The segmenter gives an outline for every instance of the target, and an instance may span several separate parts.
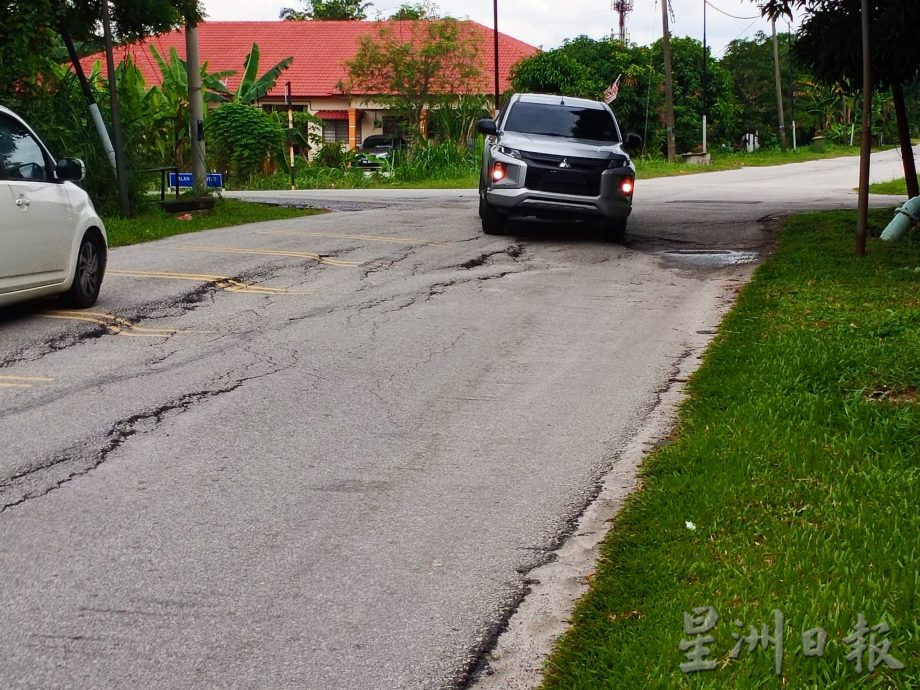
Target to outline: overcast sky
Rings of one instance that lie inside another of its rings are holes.
[[[618,16],[611,8],[611,0],[499,0],[499,30],[533,45],[547,49],[557,47],[566,39],[585,34],[593,38],[602,38],[618,30]],[[721,57],[726,45],[733,39],[753,35],[759,30],[770,33],[769,23],[760,17],[756,5],[750,0],[710,0],[706,22],[707,41],[716,57]],[[277,20],[281,8],[287,5],[302,9],[301,0],[203,0],[209,19],[216,20]],[[634,0],[634,9],[627,15],[627,29],[632,41],[639,44],[649,44],[661,36],[662,27],[661,6],[657,0]],[[675,21],[671,24],[671,34],[677,36],[690,36],[702,41],[704,0],[672,0]],[[442,0],[437,3],[442,14],[471,19],[491,27],[493,20],[493,3],[489,0]],[[370,19],[379,14],[386,18],[405,0],[375,0],[368,13]],[[779,24],[776,29],[781,32],[787,29]],[[719,10],[735,17],[725,16]]]

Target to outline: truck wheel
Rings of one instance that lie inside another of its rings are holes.
[[[624,217],[619,219],[609,219],[603,222],[603,233],[606,240],[617,243],[623,243],[625,239],[627,221]]]
[[[479,213],[482,223],[482,229],[484,234],[493,235],[498,235],[503,233],[505,228],[506,218],[482,197],[480,196]]]

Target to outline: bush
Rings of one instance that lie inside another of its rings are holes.
[[[394,171],[397,178],[404,181],[454,179],[475,176],[479,169],[481,160],[482,137],[477,137],[476,143],[470,148],[464,142],[448,141],[438,143],[420,142],[407,158],[398,162]]]
[[[322,143],[313,160],[313,163],[318,166],[327,168],[344,169],[354,156],[346,151],[342,143],[333,141],[327,141]]]
[[[225,104],[209,114],[207,125],[209,132],[211,151],[219,169],[228,171],[239,181],[262,173],[263,164],[281,151],[285,138],[285,133],[276,118],[259,108],[249,105],[231,102]]]

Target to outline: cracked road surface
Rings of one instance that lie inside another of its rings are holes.
[[[699,354],[752,265],[685,261],[668,250],[740,250],[756,257],[768,249],[779,214],[808,207],[855,207],[856,166],[852,159],[785,169],[755,169],[641,183],[626,246],[606,244],[578,224],[512,225],[508,237],[484,237],[479,230],[474,191],[284,192],[242,195],[340,209],[331,214],[206,232],[113,251],[100,303],[79,321],[51,301],[0,311],[0,685],[18,688],[435,688],[464,686],[528,588],[527,572],[551,557],[672,381],[675,367]],[[873,172],[883,180],[897,175],[896,156],[880,155]]]

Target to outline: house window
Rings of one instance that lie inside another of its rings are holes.
[[[289,109],[286,104],[264,104],[260,107],[267,112],[277,112],[286,113]],[[300,112],[304,111],[304,105],[293,105],[289,108],[295,112]]]
[[[323,132],[323,140],[327,142],[348,142],[348,120],[322,120]]]

